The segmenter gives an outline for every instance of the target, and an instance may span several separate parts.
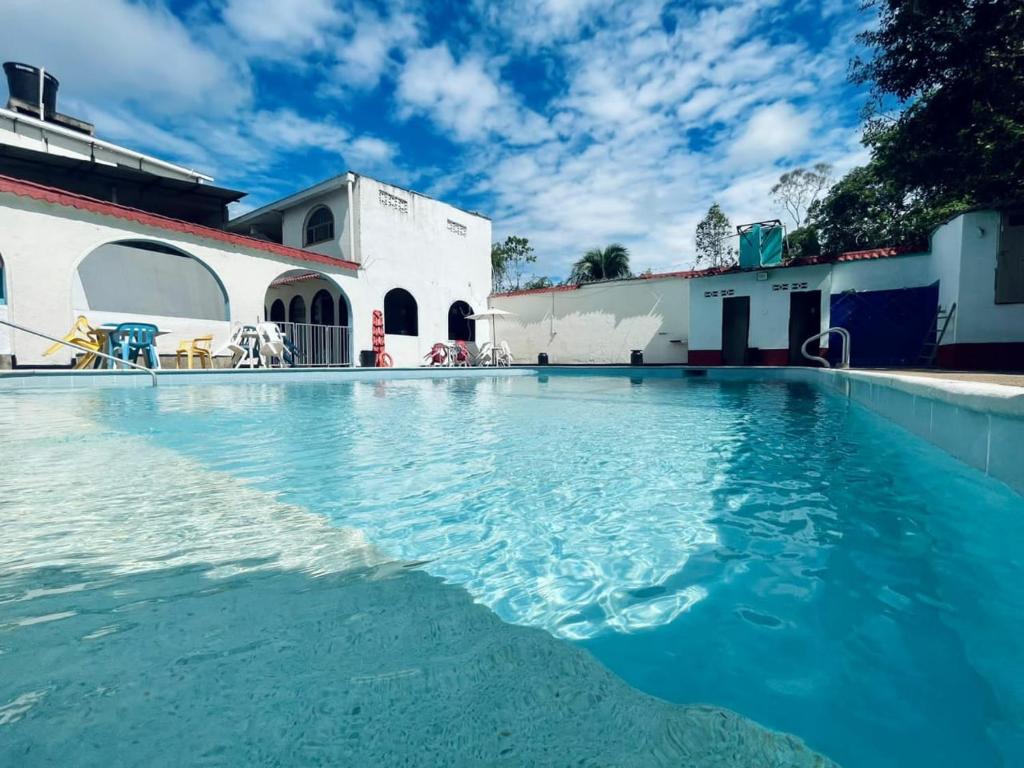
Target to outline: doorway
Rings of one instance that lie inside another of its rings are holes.
[[[724,365],[746,365],[748,361],[748,346],[750,311],[750,297],[746,296],[723,298],[722,341],[722,359]]]
[[[802,355],[801,348],[804,342],[811,337],[821,332],[821,291],[802,291],[790,293],[789,338],[789,365],[809,365],[814,364]],[[817,345],[813,344],[809,347],[809,352],[816,355],[820,354],[820,339]]]

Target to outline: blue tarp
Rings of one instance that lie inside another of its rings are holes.
[[[740,249],[739,264],[741,268],[758,268],[760,265],[761,241],[761,228],[759,224],[755,224],[750,227],[750,229],[740,235]]]
[[[830,324],[847,329],[851,336],[851,365],[855,367],[887,367],[913,365],[918,361],[926,341],[933,333],[938,304],[939,282],[928,286],[915,288],[833,294],[830,298]],[[829,340],[828,360],[834,365],[838,362],[841,342],[834,334]]]
[[[772,226],[762,230],[762,238],[760,252],[760,265],[765,267],[778,265],[782,263],[782,239],[783,230],[781,226]]]

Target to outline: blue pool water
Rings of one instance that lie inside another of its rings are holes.
[[[658,763],[628,750],[654,742],[659,760],[685,741],[646,731],[663,718],[695,718],[699,709],[673,708],[667,716],[655,699],[729,709],[773,730],[789,733],[846,767],[1024,765],[1024,652],[1020,639],[1024,499],[862,407],[807,384],[589,375],[309,384],[258,384],[6,395],[0,428],[19,438],[1,446],[0,523],[12,533],[0,550],[0,750],[7,728],[20,758],[61,728],[96,742],[97,765],[110,756],[99,729],[121,729],[120,741],[154,743],[153,733],[197,732],[189,706],[261,719],[260,733],[278,731],[270,747],[245,728],[231,740],[220,731],[204,736],[201,755],[211,764],[242,742],[260,751],[236,754],[308,762],[338,746],[326,723],[355,716],[346,739],[384,745],[395,722],[414,723],[441,693],[453,712],[434,711],[433,727],[452,737],[420,748],[475,756],[465,762],[545,763],[532,749],[579,755],[600,747],[595,764]],[[525,689],[508,729],[509,753],[497,748],[490,720],[517,684]],[[271,705],[284,686],[291,702],[313,692],[325,711]],[[581,701],[603,690],[571,723],[561,691]],[[363,677],[375,686],[407,686],[352,701]],[[531,698],[546,682],[560,695],[552,708]],[[289,723],[299,723],[304,752],[290,752]],[[611,722],[632,746],[605,743]],[[131,724],[140,690],[150,709]],[[373,659],[379,632],[394,646]],[[403,720],[380,701],[403,702]],[[187,690],[151,703],[187,680]],[[68,713],[88,710],[85,726]]]

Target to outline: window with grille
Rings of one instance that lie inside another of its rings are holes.
[[[306,222],[304,244],[306,246],[330,240],[334,238],[334,216],[326,206],[321,205],[313,210]]]

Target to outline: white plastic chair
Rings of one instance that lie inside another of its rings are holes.
[[[488,342],[484,342],[476,356],[474,362],[475,365],[488,366],[495,364],[496,351],[492,343],[489,340]]]
[[[252,334],[253,326],[240,323],[236,321],[232,326],[231,333],[227,342],[211,354],[215,357],[229,351],[234,356],[238,355],[238,360],[234,365],[235,369],[243,366],[254,367],[258,362],[258,358],[254,356],[253,351],[244,338],[247,333]]]
[[[285,340],[280,330],[276,324],[271,322],[264,322],[257,326],[259,345],[259,359],[265,367],[274,367],[274,361],[276,357],[278,367],[284,367]]]
[[[500,344],[500,348],[498,351],[498,357],[497,364],[507,367],[511,367],[514,358],[511,352],[509,344],[506,340],[502,340]]]

